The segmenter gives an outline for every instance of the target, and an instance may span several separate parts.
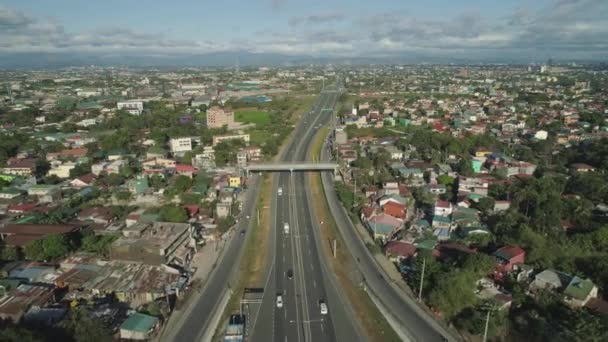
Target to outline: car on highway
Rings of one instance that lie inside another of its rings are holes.
[[[293,277],[293,270],[291,269],[290,268],[287,272],[287,277],[288,279],[292,279]]]
[[[240,236],[244,236],[245,234],[245,230],[244,229],[240,231]]]
[[[320,313],[323,315],[327,315],[328,313],[328,308],[326,302],[322,300],[320,300],[319,303],[320,309]]]
[[[277,192],[278,196],[281,196],[282,194],[282,187],[279,187]]]
[[[276,303],[276,307],[278,308],[282,308],[283,306],[283,299],[281,294],[278,294],[277,296]]]
[[[284,232],[285,234],[289,234],[289,230],[290,228],[288,223],[286,221],[284,224]]]

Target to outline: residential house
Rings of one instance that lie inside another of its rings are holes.
[[[584,163],[574,163],[570,165],[570,169],[572,172],[579,173],[594,172],[595,170],[595,168],[594,167]]]
[[[159,319],[156,317],[137,312],[135,312],[128,317],[120,326],[120,338],[127,340],[138,340],[145,341],[150,340],[151,336],[159,326]]]
[[[405,205],[401,203],[399,203],[392,201],[388,201],[382,208],[384,213],[394,217],[402,220],[406,218],[406,212],[407,210]]]
[[[194,173],[196,172],[196,168],[190,165],[184,164],[176,164],[175,169],[176,174],[180,175],[184,175],[190,178],[192,178]]]
[[[8,188],[4,188],[0,189],[0,199],[7,200],[11,200],[21,196],[23,194],[20,190],[13,187],[6,187]]]
[[[55,176],[62,179],[70,178],[71,171],[77,166],[74,162],[65,162],[67,163],[62,163],[57,165],[49,170],[47,174],[49,176]]]
[[[223,203],[221,202],[216,204],[216,217],[221,219],[224,218],[228,217],[230,214],[231,205],[228,203]]]
[[[435,202],[434,209],[434,215],[445,216],[447,216],[451,214],[453,210],[452,204],[450,202],[443,200],[438,200]]]
[[[569,284],[572,279],[570,275],[555,270],[547,269],[535,275],[534,279],[530,285],[530,290],[562,290]]]
[[[0,227],[0,236],[6,245],[12,247],[21,247],[27,244],[28,242],[36,240],[41,240],[52,234],[56,234],[67,235],[78,231],[83,227],[78,224],[58,224],[54,225],[50,224],[11,224],[13,223]]]
[[[525,260],[525,252],[521,247],[511,245],[507,245],[500,248],[494,252],[494,256],[495,256],[498,264],[497,269],[497,273],[507,273],[513,271],[513,265],[524,264]]]
[[[410,243],[403,241],[389,241],[384,247],[384,252],[385,256],[389,258],[391,261],[399,263],[403,260],[415,256],[416,252],[416,246]]]
[[[36,160],[32,158],[19,159],[17,158],[11,158],[7,160],[7,165],[1,169],[1,173],[13,175],[26,176],[30,176],[34,174],[36,170]]]
[[[570,281],[564,291],[564,301],[570,306],[579,308],[584,306],[592,299],[598,297],[598,288],[592,281],[588,279],[584,279],[574,275]]]
[[[145,193],[150,187],[149,188],[148,178],[144,176],[140,176],[127,182],[127,186],[130,192],[135,195],[140,195]]]
[[[90,186],[92,186],[97,178],[94,173],[87,173],[89,174],[82,175],[75,178],[69,182],[70,186],[77,188],[82,188]]]
[[[399,195],[399,184],[396,182],[385,182],[382,187],[384,196],[385,195]]]
[[[52,203],[56,201],[61,198],[61,191],[59,186],[53,185],[41,184],[37,184],[29,187],[27,191],[29,196],[37,197],[39,203]]]

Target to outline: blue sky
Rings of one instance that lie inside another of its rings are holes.
[[[27,52],[78,52],[164,54],[183,54],[231,51],[267,52],[302,55],[351,56],[389,56],[407,54],[447,56],[490,56],[498,54],[527,55],[531,57],[540,54],[566,58],[579,58],[605,56],[608,49],[605,37],[608,31],[608,0],[484,0],[384,0],[227,0],[221,1],[195,0],[107,0],[101,1],[79,0],[0,0],[0,53]]]

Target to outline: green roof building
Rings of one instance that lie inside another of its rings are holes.
[[[572,306],[581,307],[585,305],[591,298],[597,297],[598,288],[591,280],[587,279],[583,279],[577,276],[574,276],[564,291],[564,295],[566,296],[566,302]]]
[[[120,335],[121,339],[134,340],[147,340],[157,327],[159,323],[159,319],[156,317],[137,312],[128,317],[123,323],[120,327]]]

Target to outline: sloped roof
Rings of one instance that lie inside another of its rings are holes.
[[[158,318],[156,317],[136,312],[129,316],[123,323],[120,328],[122,330],[136,331],[137,332],[146,333],[153,329],[158,322]]]
[[[595,285],[590,280],[586,279],[579,278],[578,276],[574,276],[564,291],[564,294],[568,296],[576,299],[583,300],[587,297]]]

